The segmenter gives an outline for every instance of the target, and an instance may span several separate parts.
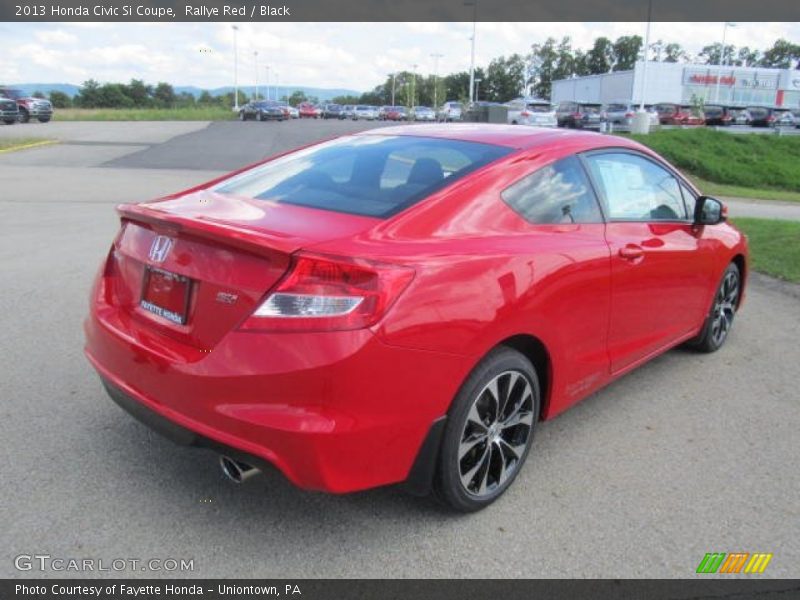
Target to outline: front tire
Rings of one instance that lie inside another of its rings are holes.
[[[25,109],[20,109],[20,115],[19,119],[21,123],[27,123],[30,121],[30,117],[29,112]]]
[[[3,121],[8,125],[13,125],[17,123],[17,120],[15,119],[7,119]]]
[[[38,119],[40,123],[46,123],[50,121],[52,119],[49,117],[39,117]]]
[[[540,387],[535,369],[526,357],[511,348],[501,347],[491,352],[477,365],[461,388],[452,405],[443,437],[434,484],[434,494],[452,509],[463,512],[473,512],[484,508],[501,496],[513,482],[525,461],[531,446],[534,430],[540,411]]]
[[[708,353],[716,351],[723,346],[732,327],[741,292],[741,276],[738,266],[734,263],[730,263],[726,269],[712,301],[712,305],[703,327],[699,335],[686,344],[699,351]]]

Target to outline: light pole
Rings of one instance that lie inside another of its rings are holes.
[[[279,74],[277,71],[275,74],[275,100],[278,101],[280,100],[279,95]]]
[[[474,80],[475,84],[475,94],[474,101],[477,102],[479,101],[479,86],[480,82],[484,79],[479,78],[475,78]]]
[[[267,91],[269,94],[270,80],[270,65],[265,66],[266,74],[266,81]]]
[[[471,38],[471,52],[470,75],[470,102],[474,101],[473,100],[474,73],[475,55],[476,29],[478,0],[465,0],[464,6],[473,6],[473,29]]]
[[[253,52],[254,57],[255,71],[255,96],[254,101],[258,101],[259,92],[258,77],[258,62],[257,64],[258,50]]]
[[[234,109],[237,113],[239,109],[238,100],[238,57],[237,34],[239,27],[233,24],[232,28],[234,32]]]
[[[719,63],[716,83],[715,102],[719,102],[720,85],[722,66],[724,66],[725,56],[725,49],[727,28],[728,26],[735,27],[735,23],[731,22],[725,22],[723,28],[722,44],[720,52],[720,58]]]
[[[416,64],[412,64],[412,85],[411,102],[409,107],[410,109],[415,106],[416,94],[416,71],[419,65]]]
[[[441,59],[444,55],[440,53],[433,53],[430,55],[434,60],[434,82],[433,107],[435,111],[438,104],[437,100],[438,77],[438,62],[440,57]]]
[[[392,106],[396,105],[395,104],[395,92],[396,72],[391,73],[392,81],[391,103]]]

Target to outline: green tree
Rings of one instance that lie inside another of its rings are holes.
[[[54,108],[68,108],[72,106],[72,100],[66,93],[56,90],[51,90],[49,94],[49,98]]]
[[[214,98],[207,90],[203,90],[197,100],[197,104],[204,105],[204,106],[216,104],[218,100]]]
[[[746,46],[738,49],[733,63],[737,66],[755,66],[759,64],[761,57],[760,52],[755,49],[752,50]]]
[[[524,89],[526,82],[526,66],[522,57],[518,54],[513,54],[507,58],[502,56],[491,61],[486,71],[485,79],[481,84],[481,88],[485,90],[484,99],[497,102],[506,102],[519,96]]]
[[[147,85],[141,80],[135,79],[131,79],[130,83],[126,87],[126,94],[133,102],[134,106],[139,107],[146,107],[152,105],[152,98],[153,90],[152,86]]]
[[[296,106],[302,103],[307,101],[308,99],[306,95],[303,91],[299,90],[295,90],[288,96],[288,101],[291,106]]]
[[[614,48],[612,42],[607,37],[597,37],[592,47],[586,55],[586,64],[590,74],[601,74],[610,72],[611,70],[614,58]]]
[[[705,64],[714,65],[719,65],[724,64],[728,65],[732,64],[732,60],[736,50],[734,45],[726,45],[723,54],[722,44],[718,42],[710,45],[704,46],[698,56]]]
[[[633,69],[642,49],[643,43],[642,38],[636,34],[632,36],[621,36],[614,42],[613,47],[614,62],[613,69],[615,71],[633,70]]]
[[[544,43],[532,45],[529,57],[529,79],[533,85],[534,95],[541,98],[549,98],[551,94],[551,87],[558,58],[558,53],[556,47],[556,40],[550,36]]]
[[[669,43],[664,46],[665,55],[664,62],[675,63],[685,61],[687,57],[686,53],[680,44],[674,43]]]
[[[36,90],[32,95],[32,97],[41,99],[45,99],[45,95],[40,91]]]
[[[764,51],[760,61],[760,66],[771,68],[777,68],[784,69],[795,68],[800,69],[800,63],[794,65],[795,61],[800,61],[800,45],[791,43],[784,39],[778,39],[770,49]]]
[[[164,82],[159,82],[156,87],[153,93],[153,97],[156,104],[162,107],[168,108],[174,106],[176,100],[176,96],[172,85]]]
[[[126,87],[124,84],[112,83],[106,83],[98,89],[98,98],[96,106],[102,108],[132,108],[134,105],[132,99],[126,95]]]
[[[83,83],[75,100],[75,105],[85,108],[94,108],[100,106],[100,87],[98,82],[92,79],[89,79]]]

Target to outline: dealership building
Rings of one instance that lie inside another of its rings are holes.
[[[684,64],[679,63],[649,62],[645,78],[644,61],[639,61],[632,70],[553,81],[551,97],[552,102],[573,101],[602,104],[612,102],[629,101],[639,104],[643,94],[646,105],[664,102],[691,104],[693,97],[702,99],[706,103],[716,103],[737,107],[756,106],[800,108],[800,70]]]

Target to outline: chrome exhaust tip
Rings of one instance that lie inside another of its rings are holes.
[[[221,470],[226,478],[235,483],[239,484],[260,473],[259,469],[251,465],[244,463],[223,455],[219,458]]]

